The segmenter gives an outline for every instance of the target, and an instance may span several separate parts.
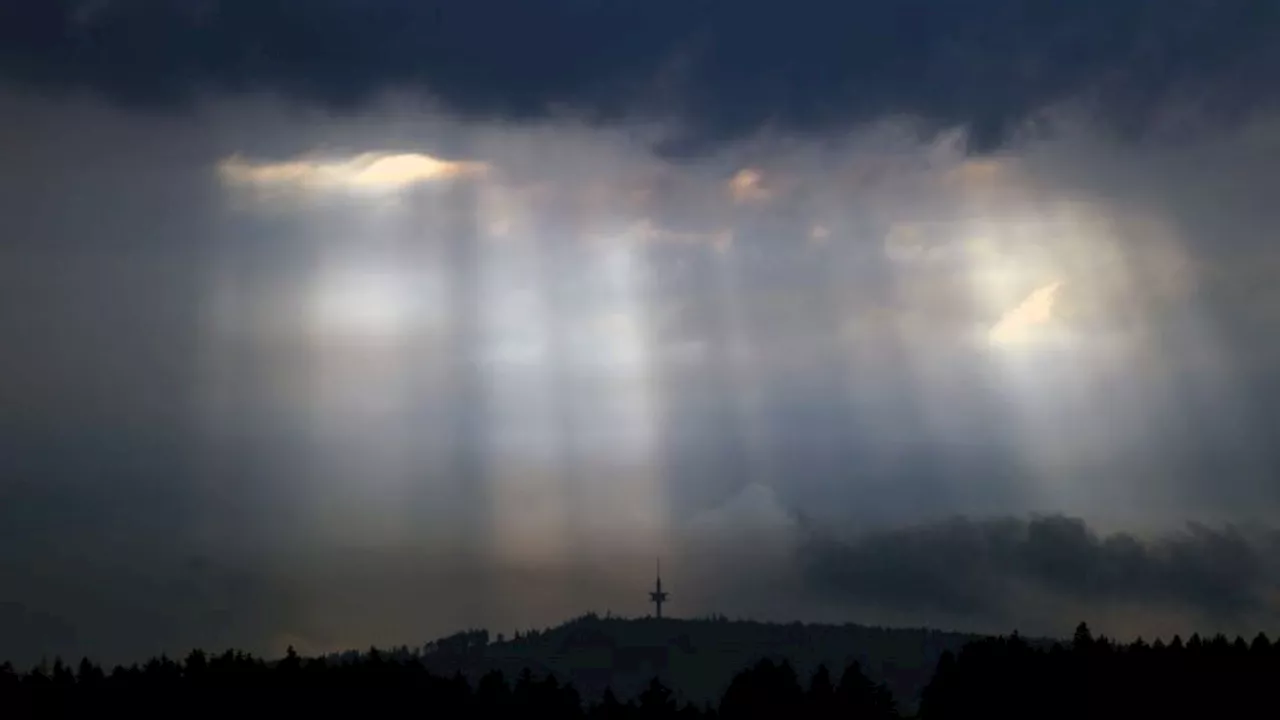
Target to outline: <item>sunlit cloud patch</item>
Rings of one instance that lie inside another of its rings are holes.
[[[420,184],[477,175],[485,171],[486,165],[480,162],[447,160],[420,153],[365,152],[346,159],[300,158],[278,162],[249,160],[239,155],[234,155],[220,162],[217,169],[222,180],[229,185],[265,189],[286,189],[311,191],[392,192]]]

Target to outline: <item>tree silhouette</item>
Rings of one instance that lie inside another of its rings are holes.
[[[1092,649],[1094,645],[1094,639],[1090,629],[1086,622],[1082,622],[1077,625],[1073,635],[1072,648],[1078,651],[1088,651]]]
[[[837,711],[841,717],[864,718],[868,720],[881,720],[898,717],[896,705],[892,695],[884,685],[875,683],[864,674],[859,662],[852,662],[844,671],[835,694]]]
[[[776,717],[794,716],[803,711],[803,694],[795,673],[788,662],[777,664],[765,658],[751,668],[739,674],[732,680],[721,701],[720,715],[727,720],[734,720],[738,718]]]
[[[594,706],[589,714],[593,720],[622,720],[634,717],[635,711],[634,707],[620,703],[616,696],[611,688],[606,688],[602,700]]]
[[[836,702],[835,686],[832,682],[830,673],[825,664],[818,667],[811,679],[805,700],[806,713],[812,718],[827,720],[836,718],[839,714]]]
[[[791,663],[777,658],[761,659],[728,680],[716,709],[677,702],[677,691],[657,677],[624,702],[609,688],[587,711],[575,686],[550,672],[524,667],[511,685],[499,669],[472,673],[475,683],[459,668],[448,674],[429,672],[418,653],[402,648],[306,659],[291,650],[274,663],[234,650],[215,655],[193,650],[181,663],[162,656],[107,672],[86,657],[73,668],[57,657],[22,674],[10,664],[0,665],[0,718],[108,717],[151,718],[189,717],[217,719],[256,714],[343,718],[414,713],[437,717],[644,719],[675,718],[791,718],[885,720],[899,716],[894,695],[856,662],[847,665],[836,684],[826,665],[818,665],[803,688]],[[1083,622],[1068,644],[1030,641],[1018,635],[976,639],[955,652],[942,653],[921,695],[917,716],[922,720],[957,718],[1035,718],[1247,717],[1271,705],[1275,678],[1280,677],[1280,648],[1261,633],[1252,639],[1194,635],[1188,640],[1118,643],[1104,636],[1094,637]]]
[[[638,698],[638,709],[640,718],[649,719],[668,718],[675,717],[677,705],[673,697],[673,692],[661,683],[658,678],[654,676],[646,689]]]

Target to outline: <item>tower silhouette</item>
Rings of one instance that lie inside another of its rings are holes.
[[[668,594],[662,590],[662,586],[660,574],[660,559],[657,562],[657,572],[655,590],[649,593],[650,597],[650,601],[654,603],[656,608],[656,618],[662,619],[662,605],[668,599]]]

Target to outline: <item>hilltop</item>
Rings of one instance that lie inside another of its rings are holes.
[[[852,661],[860,662],[871,679],[887,684],[904,708],[913,708],[944,651],[955,651],[978,635],[933,630],[871,627],[858,625],[782,624],[712,618],[697,620],[605,617],[589,614],[552,628],[519,633],[514,638],[492,637],[484,629],[461,632],[418,648],[400,647],[390,654],[417,656],[429,670],[446,675],[459,671],[474,682],[488,670],[499,669],[512,678],[527,666],[536,674],[551,673],[561,680],[573,682],[586,700],[598,700],[608,686],[620,697],[635,697],[655,675],[675,691],[681,702],[716,702],[735,674],[761,658],[787,659],[804,678],[823,662],[836,673]],[[342,662],[356,652],[329,655],[330,662]]]

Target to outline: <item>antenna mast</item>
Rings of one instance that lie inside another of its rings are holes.
[[[655,615],[657,619],[662,619],[662,605],[668,599],[668,594],[662,590],[662,586],[660,572],[660,557],[656,565],[657,572],[656,577],[655,590],[649,593],[651,602],[654,603],[656,611]]]

